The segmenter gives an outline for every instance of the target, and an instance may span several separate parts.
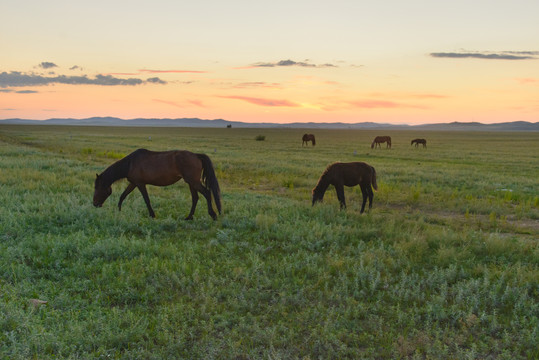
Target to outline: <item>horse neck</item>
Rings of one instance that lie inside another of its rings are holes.
[[[128,170],[129,166],[129,162],[127,157],[116,162],[107,168],[101,175],[103,179],[107,186],[110,185],[116,181],[127,177]]]
[[[313,191],[314,192],[323,196],[325,193],[330,184],[330,182],[328,178],[327,173],[324,173],[320,178]]]

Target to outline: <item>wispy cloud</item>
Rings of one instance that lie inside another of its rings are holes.
[[[539,78],[519,78],[516,80],[523,84],[539,84]]]
[[[44,86],[54,84],[85,85],[118,86],[133,86],[147,83],[160,84],[166,84],[166,82],[156,77],[144,80],[137,78],[133,78],[123,79],[115,77],[111,75],[96,75],[93,79],[85,75],[81,76],[67,76],[63,75],[57,76],[52,76],[48,77],[32,73],[13,72],[4,72],[0,73],[0,87]]]
[[[172,106],[180,108],[183,108],[183,106],[182,106],[176,102],[164,100],[157,99],[153,99],[154,102],[156,102]]]
[[[187,100],[186,103],[190,105],[182,105],[181,103],[180,103],[173,101],[164,100],[158,99],[153,99],[154,102],[156,102],[168,105],[179,108],[185,108],[191,105],[194,106],[202,108],[206,108],[202,101],[198,100]]]
[[[244,82],[233,85],[233,88],[245,89],[246,88],[272,88],[270,89],[282,88],[282,85],[278,83],[258,82]]]
[[[24,90],[16,91],[12,89],[0,89],[0,93],[9,93],[26,94],[31,94],[38,93],[38,91],[30,90]]]
[[[403,108],[407,108],[426,109],[426,107],[422,106],[406,104],[396,102],[392,101],[382,100],[356,100],[354,101],[349,101],[348,104],[355,108],[364,109],[382,109]]]
[[[256,105],[268,107],[299,107],[302,105],[286,100],[280,100],[274,99],[260,98],[241,96],[219,96],[217,97],[229,99],[240,100]]]
[[[164,70],[144,69],[139,69],[140,72],[147,73],[191,73],[198,74],[207,73],[207,71],[191,70]]]
[[[539,59],[539,51],[513,51],[491,52],[485,51],[483,52],[440,52],[430,53],[430,57],[443,58],[452,58],[456,59],[471,58],[479,59],[496,60],[526,60]]]
[[[283,60],[276,62],[260,62],[252,64],[242,68],[246,69],[251,68],[261,68],[284,67],[291,67],[295,66],[298,67],[321,68],[337,67],[336,65],[328,63],[324,64],[312,64],[309,60],[301,61],[294,61],[289,59],[287,60]]]

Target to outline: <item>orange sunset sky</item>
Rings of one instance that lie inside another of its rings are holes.
[[[252,122],[375,122],[399,124],[419,124],[458,121],[492,123],[510,121],[539,122],[539,0],[369,1],[357,0],[309,1],[279,0],[268,2],[250,0],[152,1],[48,1],[20,0],[0,4],[0,119],[16,118],[35,119],[111,116],[123,118],[173,118],[192,117]]]

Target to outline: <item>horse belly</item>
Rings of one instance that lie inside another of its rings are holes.
[[[164,172],[162,168],[158,167],[154,168],[150,166],[145,169],[142,169],[138,171],[134,171],[127,177],[129,181],[135,184],[144,184],[156,186],[166,186],[171,185],[182,179],[182,175],[177,171],[172,171]]]

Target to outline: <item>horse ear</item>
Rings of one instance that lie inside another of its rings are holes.
[[[100,178],[99,177],[99,176],[96,172],[96,179]]]

